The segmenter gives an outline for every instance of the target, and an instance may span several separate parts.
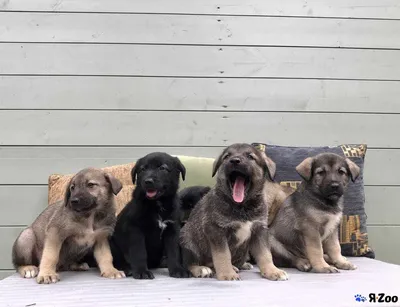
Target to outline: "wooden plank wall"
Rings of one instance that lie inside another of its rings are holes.
[[[176,0],[112,0],[0,0],[0,266],[0,277],[11,273],[10,252],[15,237],[47,204],[47,178],[50,173],[72,173],[85,166],[102,166],[129,162],[151,151],[164,150],[171,153],[215,157],[224,146],[237,141],[260,141],[283,145],[335,145],[343,143],[368,143],[365,175],[367,208],[370,240],[378,259],[400,264],[400,210],[396,200],[400,197],[399,161],[400,157],[400,140],[397,135],[400,125],[400,9],[399,0],[296,0],[206,0],[198,1]]]

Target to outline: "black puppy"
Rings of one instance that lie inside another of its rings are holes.
[[[192,210],[196,205],[203,197],[206,194],[211,190],[211,188],[207,186],[193,186],[185,188],[179,192],[178,196],[180,203],[180,218],[181,224],[183,227],[183,225],[187,220]]]
[[[190,277],[189,271],[182,267],[179,244],[180,225],[179,220],[179,204],[177,193],[179,186],[179,175],[181,174],[184,181],[186,170],[180,160],[165,153],[156,152],[147,155],[138,160],[131,173],[133,183],[137,183],[132,199],[118,215],[115,230],[111,240],[111,246],[115,266],[125,271],[126,276],[131,275],[136,279],[153,279],[154,275],[147,269],[159,267],[164,251],[167,257],[167,265],[170,277],[185,278]]]

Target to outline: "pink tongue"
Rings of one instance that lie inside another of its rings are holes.
[[[156,196],[157,192],[156,190],[147,190],[146,193],[147,197],[152,198]]]
[[[245,179],[241,177],[237,177],[234,184],[233,189],[233,195],[232,195],[235,202],[239,203],[243,202],[244,198],[245,190]]]

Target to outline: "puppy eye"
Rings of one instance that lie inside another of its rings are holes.
[[[168,171],[168,169],[165,165],[161,165],[159,168],[159,170],[164,171]]]
[[[146,167],[145,166],[141,166],[139,169],[139,172],[145,171],[146,169]]]
[[[252,160],[255,160],[254,156],[251,154],[247,154],[247,157]]]
[[[338,172],[340,175],[344,175],[347,174],[345,170],[343,169],[339,169]]]
[[[92,188],[97,184],[90,182],[86,185],[90,188]]]
[[[72,186],[71,184],[70,189],[72,192],[75,188],[75,186],[73,185]]]
[[[318,175],[323,175],[325,172],[325,170],[319,170],[315,173]]]
[[[228,153],[228,154],[225,155],[223,159],[224,160],[225,160],[231,156],[232,155]]]

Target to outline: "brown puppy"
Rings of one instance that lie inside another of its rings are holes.
[[[341,249],[338,237],[338,226],[342,216],[344,191],[350,180],[355,181],[359,175],[360,169],[355,163],[338,155],[329,153],[325,153],[306,159],[295,169],[304,179],[297,191],[287,198],[277,215],[270,228],[270,241],[274,257],[288,261],[292,265],[302,271],[310,271],[320,273],[338,273],[337,269],[352,270],[357,268],[341,255]],[[327,259],[333,266],[329,265],[324,259],[324,252],[328,255]]]
[[[37,277],[37,283],[55,283],[60,279],[56,271],[65,270],[89,270],[89,265],[82,263],[82,259],[94,246],[94,255],[101,272],[101,276],[109,278],[119,278],[124,277],[124,273],[114,269],[108,239],[114,229],[116,217],[114,198],[122,188],[121,183],[115,178],[99,169],[87,168],[76,174],[71,180],[67,188],[65,200],[48,206],[31,225],[22,232],[14,243],[12,254],[13,264],[22,277],[29,278]]]
[[[259,150],[247,144],[235,144],[226,148],[215,162],[212,177],[218,172],[216,186],[207,193],[194,208],[181,232],[181,239],[184,264],[195,277],[209,277],[212,273],[211,267],[215,268],[217,280],[238,280],[237,268],[245,269],[250,267],[245,261],[250,251],[260,268],[262,277],[272,280],[286,280],[287,276],[285,272],[279,269],[273,264],[271,255],[268,245],[264,239],[267,233],[268,204],[264,192],[264,184],[266,180],[272,180],[275,172],[275,165],[270,159],[266,160]]]

